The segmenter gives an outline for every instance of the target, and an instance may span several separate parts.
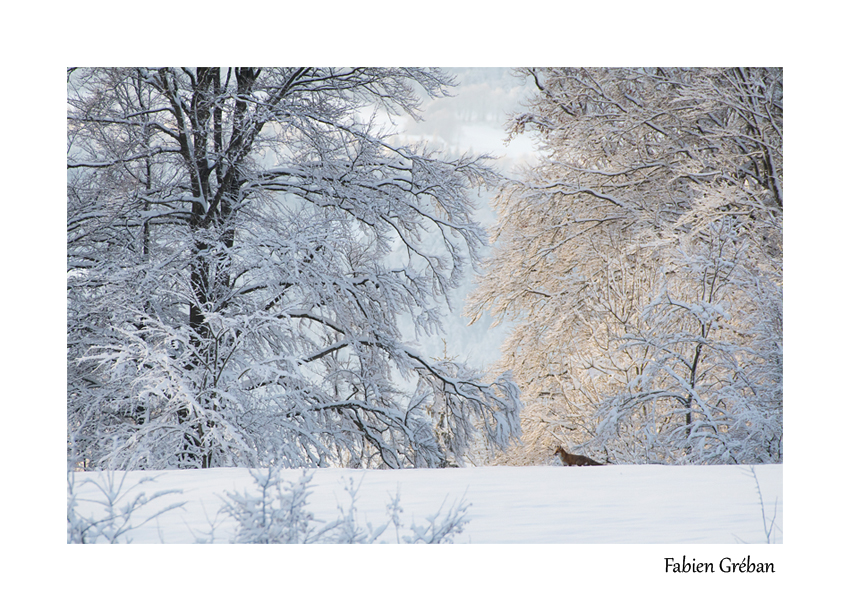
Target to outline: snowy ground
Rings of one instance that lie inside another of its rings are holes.
[[[732,466],[607,466],[599,468],[531,467],[493,467],[458,469],[393,471],[328,469],[314,470],[308,508],[319,519],[332,520],[351,503],[344,486],[352,481],[359,488],[356,503],[358,523],[376,526],[390,521],[385,507],[398,492],[403,527],[428,524],[426,518],[442,510],[441,516],[463,499],[468,505],[465,530],[454,538],[454,543],[766,543],[765,526],[776,520],[770,542],[781,543],[783,518],[782,465],[761,465],[753,468]],[[149,495],[162,490],[181,490],[179,494],[166,495],[132,514],[138,522],[169,503],[184,502],[184,507],[167,512],[128,534],[134,543],[192,543],[208,537],[214,523],[214,542],[229,543],[234,531],[234,522],[217,513],[227,492],[259,494],[254,481],[247,469],[214,469],[203,471],[128,472],[122,489],[131,491],[123,503],[142,491]],[[74,480],[80,514],[91,515],[96,506],[89,502],[103,497],[96,487],[86,480],[103,476],[95,473],[77,473]],[[396,531],[390,526],[379,541],[396,542]],[[295,482],[301,471],[284,471],[283,478]],[[133,488],[143,477],[157,478]]]

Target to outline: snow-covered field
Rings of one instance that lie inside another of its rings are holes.
[[[454,543],[767,543],[765,529],[773,525],[770,542],[781,543],[783,518],[782,465],[739,466],[629,466],[593,468],[537,467],[492,467],[432,470],[368,470],[323,469],[312,471],[308,509],[320,520],[332,521],[352,504],[345,485],[358,487],[355,505],[358,524],[376,527],[391,521],[386,507],[397,493],[400,499],[402,535],[413,523],[421,527],[435,514],[445,515],[462,501],[468,505],[464,530],[453,538]],[[158,491],[177,490],[182,492],[166,495],[133,512],[136,524],[170,503],[183,502],[184,506],[167,512],[128,533],[134,543],[192,543],[213,536],[213,542],[226,543],[232,539],[236,522],[219,512],[228,491],[260,495],[254,480],[247,469],[214,469],[203,471],[128,472],[115,474],[115,488],[120,481],[128,495],[117,504],[119,508],[142,491],[149,497]],[[89,501],[104,500],[101,491],[88,480],[104,476],[96,473],[79,473],[74,476],[79,514],[92,516],[97,506]],[[396,542],[397,531],[390,525],[378,541]],[[294,482],[301,476],[301,471],[282,471],[282,479]],[[145,477],[154,477],[156,481],[139,483]]]

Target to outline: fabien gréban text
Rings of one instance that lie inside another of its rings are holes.
[[[718,562],[699,562],[695,559],[688,560],[684,555],[680,561],[672,557],[665,557],[665,573],[713,573],[717,572],[724,573],[775,573],[774,562],[756,562],[748,555],[739,561],[734,560],[729,557],[725,557]]]

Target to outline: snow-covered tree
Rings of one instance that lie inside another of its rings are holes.
[[[518,321],[504,348],[503,366],[512,368],[529,408],[522,414],[525,446],[509,459],[524,463],[550,460],[553,444],[581,446],[615,462],[777,462],[782,456],[782,69],[525,69],[519,73],[533,80],[538,90],[525,112],[513,116],[511,132],[532,131],[540,148],[539,163],[502,188],[495,202],[500,216],[494,253],[469,307],[475,317],[487,309],[498,318]]]
[[[443,159],[426,147],[396,147],[378,117],[417,113],[417,86],[432,96],[446,95],[452,80],[436,69],[205,68],[201,69],[70,69],[68,76],[68,435],[70,460],[92,467],[153,468],[278,464],[289,466],[438,466],[463,458],[474,422],[495,447],[505,447],[519,432],[517,390],[506,375],[489,384],[457,363],[432,362],[416,352],[398,330],[401,317],[412,320],[417,333],[438,333],[446,295],[477,255],[484,233],[473,218],[469,190],[498,179],[482,158]],[[438,442],[436,428],[443,419],[450,442]],[[419,386],[412,400],[399,381]]]

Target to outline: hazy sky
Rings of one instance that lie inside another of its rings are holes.
[[[452,97],[424,100],[422,107],[422,122],[407,118],[398,125],[400,140],[425,140],[432,146],[442,148],[447,155],[454,156],[469,152],[497,157],[493,164],[496,169],[509,175],[515,173],[519,164],[532,161],[533,149],[531,141],[526,135],[516,138],[507,146],[504,126],[510,114],[521,109],[521,103],[533,93],[525,80],[515,77],[510,68],[458,68],[447,70],[457,78],[457,86],[452,92]],[[441,357],[444,351],[443,338],[449,356],[457,357],[475,367],[484,368],[499,358],[501,345],[508,329],[506,325],[490,328],[490,317],[484,317],[472,326],[462,314],[466,294],[472,289],[474,280],[472,274],[468,274],[465,284],[452,295],[453,312],[448,314],[444,323],[446,333],[444,337],[419,338],[420,349],[426,356]],[[497,217],[488,204],[492,193],[482,192],[477,201],[481,209],[478,217],[485,226],[491,225]]]
[[[411,118],[405,118],[400,126],[402,139],[423,140],[442,148],[451,156],[467,152],[486,153],[499,157],[495,164],[499,170],[508,171],[518,160],[529,159],[532,152],[531,140],[526,137],[521,137],[506,145],[506,134],[504,126],[510,114],[521,109],[521,103],[533,93],[526,80],[513,76],[511,68],[456,68],[445,70],[456,77],[457,86],[451,91],[451,97],[424,100],[422,106],[422,121],[418,122]]]

